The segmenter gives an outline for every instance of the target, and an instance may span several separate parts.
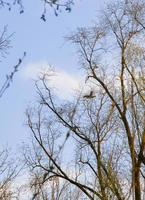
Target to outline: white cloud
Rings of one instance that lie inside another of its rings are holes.
[[[22,77],[27,80],[37,80],[42,74],[47,73],[48,81],[48,86],[49,86],[54,89],[55,94],[60,98],[63,99],[69,99],[73,97],[76,92],[78,93],[80,92],[83,94],[81,95],[88,94],[92,88],[95,92],[96,90],[96,85],[90,81],[88,80],[86,84],[84,78],[86,77],[84,77],[78,73],[79,74],[73,74],[68,72],[63,69],[57,68],[52,69],[46,62],[38,62],[36,63],[32,63],[25,66],[21,72]]]
[[[51,85],[50,86],[54,87],[57,95],[62,98],[66,98],[71,97],[74,93],[75,92],[80,90],[80,88],[81,78],[77,77],[74,77],[76,76],[70,74],[65,71],[56,71],[54,74],[54,76],[51,76],[49,82],[47,83]]]
[[[46,62],[39,62],[35,63],[31,63],[26,65],[23,69],[22,71],[21,69],[21,74],[23,78],[28,80],[29,79],[35,79],[35,81],[38,77],[38,76],[42,71],[43,70],[47,68],[45,67],[49,68],[46,66],[48,66]]]
[[[74,75],[76,74],[71,74],[64,70],[59,69],[55,68],[55,70],[52,70],[49,65],[45,63],[47,62],[42,62],[40,63],[33,63],[29,64],[23,68],[23,70],[21,73],[23,78],[29,80],[37,80],[40,75],[44,73],[46,73],[49,75],[48,84],[51,87],[53,87],[55,92],[59,97],[64,99],[69,98],[73,96],[75,92],[79,91],[82,85],[83,81],[81,77]]]

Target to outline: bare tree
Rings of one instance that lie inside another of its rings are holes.
[[[0,88],[0,99],[2,97],[5,92],[10,86],[10,85],[12,82],[15,75],[19,70],[19,68],[23,60],[26,55],[26,53],[25,51],[22,57],[18,59],[18,63],[17,64],[13,66],[13,71],[9,74],[7,74],[4,82]]]
[[[15,192],[13,188],[14,186],[14,181],[16,177],[18,174],[18,170],[16,165],[13,161],[9,154],[11,152],[6,149],[0,151],[0,199],[8,200],[13,199],[14,195],[15,197]]]
[[[49,180],[58,178],[65,180],[72,186],[79,189],[83,195],[79,199],[84,198],[94,200],[94,199],[109,200],[115,199],[122,200],[132,199],[139,200],[143,199],[145,193],[144,188],[145,155],[144,151],[145,147],[145,78],[145,70],[144,66],[145,62],[145,47],[143,42],[144,38],[144,12],[139,12],[145,8],[144,4],[139,1],[123,1],[110,4],[101,16],[101,21],[94,26],[89,28],[80,28],[77,32],[68,37],[77,47],[80,61],[86,74],[86,82],[93,84],[94,91],[91,91],[89,95],[78,94],[78,98],[64,103],[57,99],[49,85],[49,73],[45,73],[36,84],[37,91],[39,98],[38,106],[34,109],[28,109],[26,113],[27,117],[27,124],[32,133],[32,144],[25,154],[26,161],[32,172],[39,175],[39,183],[42,185],[48,184]],[[70,157],[66,158],[67,151],[70,151]],[[94,98],[85,98],[90,96]]]

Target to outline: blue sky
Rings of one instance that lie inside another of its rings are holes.
[[[62,73],[66,79],[70,79],[73,81],[69,84],[75,84],[75,79],[78,75],[79,66],[77,62],[77,57],[73,46],[64,40],[64,36],[68,35],[71,31],[75,31],[77,27],[91,25],[97,18],[97,13],[103,6],[103,1],[95,0],[76,0],[76,4],[73,8],[71,13],[61,12],[57,18],[51,9],[48,10],[46,24],[40,18],[43,8],[40,1],[35,1],[35,7],[34,4],[34,0],[25,0],[24,4],[25,10],[24,14],[20,15],[17,7],[14,7],[10,13],[4,9],[0,10],[0,19],[1,17],[0,31],[7,24],[9,33],[15,32],[12,38],[12,42],[13,48],[10,49],[7,58],[2,60],[0,64],[0,83],[4,82],[5,75],[11,72],[12,68],[17,62],[18,58],[22,56],[23,52],[26,51],[27,55],[20,68],[20,71],[17,73],[11,86],[0,100],[0,136],[1,138],[0,143],[3,145],[7,145],[13,148],[16,148],[30,136],[25,125],[25,111],[30,102],[32,104],[36,99],[36,95],[34,86],[34,82],[32,79],[36,77],[36,73],[40,67],[46,66],[48,64],[52,65]],[[63,87],[63,84],[57,83],[62,87]]]

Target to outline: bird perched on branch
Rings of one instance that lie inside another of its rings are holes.
[[[89,94],[84,95],[83,98],[90,99],[97,97],[94,95],[94,91],[92,89]]]

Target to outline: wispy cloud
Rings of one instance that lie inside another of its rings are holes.
[[[34,80],[38,79],[39,75],[42,71],[43,70],[47,68],[48,68],[48,66],[46,62],[38,62],[34,63],[30,63],[25,66],[24,67],[22,71],[21,69],[21,75],[23,79],[27,79],[27,80],[31,79],[31,80],[33,79]]]
[[[37,80],[40,75],[44,73],[50,74],[48,81],[48,84],[49,86],[54,88],[54,91],[59,97],[64,99],[72,97],[76,91],[77,92],[80,91],[83,83],[84,82],[81,76],[69,73],[63,69],[59,69],[55,68],[52,72],[52,70],[49,65],[45,62],[41,62],[37,63],[33,63],[29,64],[23,68],[23,70],[21,73],[23,78],[29,80]]]
[[[62,71],[55,71],[54,75],[50,77],[49,82],[48,80],[48,85],[49,83],[51,87],[54,87],[54,91],[56,91],[56,94],[61,98],[67,98],[71,97],[74,93],[80,90],[80,86],[82,81],[81,79],[82,78],[76,77],[74,75],[67,73],[69,72],[64,71],[60,70]]]

